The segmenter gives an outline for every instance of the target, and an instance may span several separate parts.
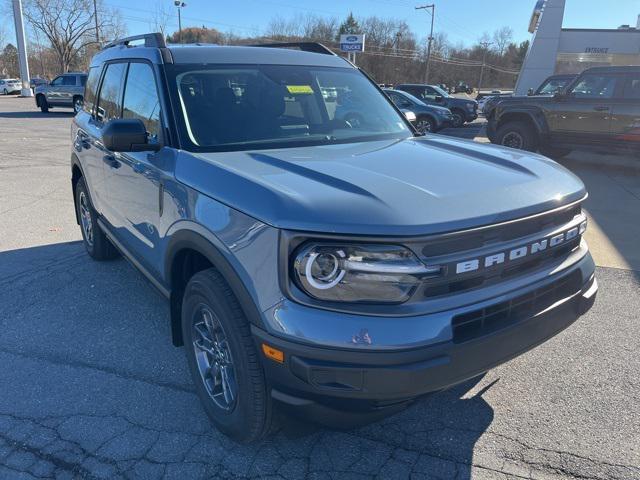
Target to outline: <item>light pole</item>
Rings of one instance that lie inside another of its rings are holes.
[[[489,42],[485,41],[486,42],[481,42],[480,45],[484,48],[482,64],[481,69],[480,76],[478,84],[478,91],[481,89],[484,75],[484,72],[486,60],[486,56],[488,52],[488,47],[493,43]]]
[[[181,29],[182,31],[181,24],[181,9],[185,7],[186,7],[186,3],[179,0],[174,0],[174,4],[177,8],[178,12],[179,34],[179,43],[182,43],[182,36]]]
[[[97,0],[93,0],[94,13],[95,29],[96,43],[98,44],[98,48],[100,48],[99,32],[98,19],[97,4]]]
[[[424,5],[415,7],[416,11],[417,10],[425,9],[423,10],[431,9],[431,22],[430,33],[428,39],[427,56],[425,76],[425,83],[428,83],[429,79],[430,69],[430,61],[432,45],[433,37],[433,33],[435,14],[435,4],[430,4],[428,5]]]
[[[20,73],[22,85],[21,91],[21,95],[27,97],[32,97],[33,93],[30,87],[30,80],[25,35],[24,30],[21,0],[13,0],[13,10],[18,49]]]

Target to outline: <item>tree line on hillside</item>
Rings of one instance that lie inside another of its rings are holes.
[[[379,83],[421,82],[425,78],[427,51],[426,41],[416,35],[404,20],[381,18],[376,16],[358,17],[351,14],[341,22],[338,18],[313,15],[298,15],[292,18],[275,17],[266,25],[263,35],[245,36],[204,27],[186,27],[180,32],[169,33],[170,14],[159,8],[149,23],[149,31],[161,31],[169,43],[211,43],[227,45],[236,45],[277,41],[317,41],[339,53],[339,36],[344,33],[366,33],[366,52],[357,54],[357,63]],[[106,6],[102,0],[97,0],[98,28],[96,32],[93,0],[24,0],[24,13],[29,29],[29,63],[32,76],[49,78],[66,71],[87,70],[91,57],[98,49],[100,44],[126,34],[122,16],[117,8]],[[512,87],[528,48],[528,41],[517,44],[513,42],[513,33],[509,27],[503,27],[490,35],[485,33],[476,43],[469,47],[451,44],[444,32],[437,32],[433,38],[429,83],[443,83],[451,86],[461,82],[477,87],[484,61],[483,87]],[[6,36],[0,30],[0,76],[15,77],[19,75],[17,52],[14,44],[4,42]]]

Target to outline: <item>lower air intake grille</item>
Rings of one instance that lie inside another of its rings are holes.
[[[470,312],[455,316],[452,321],[454,343],[460,343],[489,334],[525,319],[543,311],[558,301],[571,296],[578,292],[581,287],[581,273],[577,271],[555,282],[513,299]]]

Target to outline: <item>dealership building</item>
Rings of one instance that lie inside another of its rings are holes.
[[[544,79],[553,74],[572,73],[579,73],[585,69],[594,66],[640,65],[640,15],[636,25],[623,25],[614,29],[562,28],[566,0],[539,0],[535,6],[530,23],[529,31],[534,34],[514,91],[518,95],[525,95],[529,88],[536,88]],[[614,8],[611,2],[607,8]]]

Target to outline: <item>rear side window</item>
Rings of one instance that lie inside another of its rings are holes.
[[[150,65],[145,63],[131,63],[128,72],[123,104],[123,118],[132,118],[139,119],[144,123],[149,136],[149,141],[153,143],[157,143],[160,129],[160,104],[153,71]]]
[[[99,78],[100,76],[101,68],[97,67],[94,67],[89,70],[88,80],[85,76],[86,82],[84,96],[84,100],[83,109],[88,113],[93,116],[96,99]]]
[[[108,64],[104,77],[100,91],[97,108],[96,118],[101,121],[105,122],[120,117],[120,104],[124,74],[126,69],[126,63]]]
[[[623,97],[626,99],[640,99],[640,74],[628,78],[625,87]]]
[[[62,85],[65,86],[75,86],[76,84],[76,80],[75,76],[71,76],[67,75],[62,77]]]

